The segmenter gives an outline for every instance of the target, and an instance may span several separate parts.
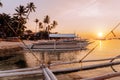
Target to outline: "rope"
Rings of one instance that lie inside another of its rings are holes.
[[[38,58],[32,51],[25,43],[24,41],[19,38],[21,37],[18,37],[18,35],[14,30],[7,22],[4,17],[3,18],[8,26],[15,34],[18,38],[23,44],[30,52],[37,60],[38,61],[40,62],[40,58],[39,60]]]
[[[93,51],[95,50],[93,49],[97,49],[96,48],[99,44],[99,43],[89,51],[79,62],[80,64],[81,62],[81,68],[82,66],[82,61]],[[114,30],[120,25],[120,21],[108,34],[103,38],[106,38],[111,32],[116,38],[116,36],[113,31]],[[113,69],[112,65],[111,67],[113,70],[113,71],[117,72]],[[113,61],[115,59],[110,60]],[[120,56],[119,55],[119,57],[120,57]]]
[[[115,38],[116,36],[114,32],[113,32],[118,26],[119,28],[120,23],[120,21],[108,34],[103,38],[107,39],[105,38],[112,33]]]
[[[96,47],[100,44],[98,44],[90,50],[80,61],[81,63],[83,59],[84,60],[92,51],[95,51],[93,50],[97,48]]]
[[[120,21],[108,34],[103,38],[105,38],[110,34],[112,33],[115,38],[116,36],[114,32],[113,32],[118,26],[119,28],[120,23]],[[116,59],[120,58],[120,55],[119,55],[115,57],[111,60],[109,61],[112,62]],[[111,64],[111,68],[114,72],[118,72],[117,71]]]
[[[92,54],[92,50],[93,52],[99,44],[99,43],[94,47],[84,56],[83,56],[79,62],[81,65],[80,64],[81,68],[82,70],[82,62],[91,52]]]

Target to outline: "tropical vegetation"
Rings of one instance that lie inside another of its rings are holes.
[[[41,22],[37,19],[35,19],[36,24],[36,28],[38,23],[39,29],[39,31],[36,35],[36,37],[39,37],[39,39],[49,39],[49,34],[50,34],[52,29],[53,29],[58,25],[57,21],[53,20],[52,24],[51,22],[50,24],[51,21],[49,16],[47,15],[46,15],[43,20],[43,22]]]
[[[18,5],[20,6],[16,7],[15,11],[17,12],[14,14],[13,15],[13,16],[8,15],[10,14],[2,13],[0,15],[0,34],[1,36],[0,37],[4,38],[8,37],[23,36],[24,32],[26,28],[25,24],[27,23],[26,20],[26,18],[27,20],[30,13],[31,11],[32,13],[32,9],[36,8],[35,7],[33,2],[30,2],[26,7],[22,5]],[[1,7],[2,5],[2,3],[0,3]],[[32,5],[33,6],[30,5],[31,3]]]
[[[8,14],[3,13],[1,14],[0,15],[0,30],[1,34],[0,32],[2,38],[3,36],[4,38],[7,37],[20,36],[22,36],[24,31],[26,27],[26,25],[25,27],[26,22],[24,18],[19,18],[18,16],[14,16],[12,17]]]
[[[16,11],[11,17],[10,14],[2,13],[0,13],[0,37],[4,38],[9,37],[14,37],[18,36],[23,37],[24,35],[24,33],[27,27],[26,26],[25,24],[27,23],[27,20],[29,20],[29,16],[31,12],[35,12],[36,7],[35,6],[33,2],[28,3],[25,7],[24,5],[19,5],[17,8],[16,6],[15,11]],[[58,21],[53,20],[52,23],[50,23],[51,21],[49,16],[47,15],[46,15],[43,20],[44,21],[40,21],[40,20],[36,18],[34,22],[36,23],[35,32],[34,36],[32,33],[32,37],[31,34],[32,30],[31,32],[30,30],[26,31],[26,32],[30,33],[30,36],[33,38],[40,39],[46,39],[50,38],[48,36],[50,32],[51,34],[51,30],[55,28],[58,23],[56,22]],[[3,5],[0,1],[0,7],[4,6]]]

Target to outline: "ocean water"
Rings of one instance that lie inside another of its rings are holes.
[[[101,40],[96,40],[95,42],[87,46],[87,50],[71,51],[51,51],[47,52],[49,51],[42,52],[36,51],[34,52],[36,56],[40,59],[40,62],[37,61],[32,54],[26,51],[24,53],[24,57],[28,67],[32,67],[39,66],[41,62],[43,62],[47,64],[48,62],[55,63],[70,61],[76,60],[80,60],[88,53],[94,48],[95,48],[85,59],[83,60],[90,60],[99,59],[112,58],[117,56],[120,55],[120,40],[105,40],[99,41]],[[81,71],[70,73],[56,75],[56,76],[58,79],[59,80],[78,80],[88,78],[94,77],[102,75],[109,73],[113,73],[113,69],[112,71],[111,67],[104,67],[106,68],[101,68],[89,70]],[[110,60],[106,61],[96,62],[92,62],[82,63],[82,66],[81,63],[68,64],[66,65],[51,66],[51,69],[60,69],[67,68],[82,67],[91,65],[98,64],[106,62],[110,62]],[[24,77],[19,79],[19,76],[17,79],[13,77],[5,78],[0,79],[1,80],[22,80],[20,79],[25,80],[42,80],[43,77],[38,76],[34,75],[36,76],[29,76],[25,77],[24,75]],[[116,65],[118,66],[113,66],[115,70],[120,71],[120,65]],[[115,77],[110,79],[108,80],[120,80],[120,77]],[[117,61],[119,61],[119,59],[114,60]],[[95,47],[97,45],[96,49]]]
[[[46,63],[49,61],[51,61],[51,63],[56,63],[70,61],[76,60],[80,60],[89,52],[97,45],[97,47],[83,60],[88,60],[101,59],[112,58],[117,56],[120,55],[120,40],[105,40],[99,41],[101,40],[96,40],[95,42],[89,45],[88,44],[87,50],[73,51],[64,51],[60,52],[62,51],[56,52],[58,51],[44,52],[37,52],[36,50],[35,54],[36,54],[38,58]],[[80,71],[71,73],[63,74],[65,75],[60,74],[62,75],[57,75],[58,79],[61,80],[68,80],[72,79],[71,80],[83,78],[87,78],[94,77],[109,73],[111,73],[114,71],[110,68],[112,67],[105,67],[107,68],[92,69],[94,70]],[[38,63],[33,56],[27,55],[26,58],[29,68],[30,67],[38,66],[39,65],[39,61]],[[81,65],[80,63],[76,63],[78,64],[70,64],[51,67],[52,69],[56,69],[69,68],[80,67]],[[83,66],[87,66],[91,65],[98,64],[106,62],[110,62],[110,60],[107,61],[95,62],[82,63],[82,65]],[[119,65],[115,66],[112,66],[116,69],[114,70],[120,71]],[[111,80],[113,80],[120,79],[120,77],[116,77],[118,78],[111,78]],[[31,56],[33,60],[34,59],[33,61],[29,60],[30,58]],[[117,60],[113,60],[115,61],[119,61],[119,59],[115,59]],[[60,76],[64,76],[64,78],[62,77]]]

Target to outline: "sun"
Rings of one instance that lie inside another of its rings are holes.
[[[103,37],[103,33],[101,32],[99,32],[98,35],[99,38],[102,38]]]

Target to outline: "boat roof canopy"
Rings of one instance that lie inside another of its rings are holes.
[[[49,37],[52,38],[76,38],[76,35],[74,34],[49,34]]]

